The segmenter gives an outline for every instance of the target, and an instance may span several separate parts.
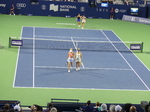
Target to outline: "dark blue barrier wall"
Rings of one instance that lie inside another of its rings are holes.
[[[147,1],[146,5],[147,3],[147,14],[148,16],[146,17],[150,17],[150,1]]]
[[[66,16],[71,17],[75,17],[79,12],[81,15],[85,15],[86,17],[97,18],[104,18],[108,19],[109,17],[111,7],[114,7],[115,9],[115,19],[122,19],[122,17],[125,13],[125,15],[130,15],[130,8],[132,7],[137,7],[135,6],[116,5],[110,4],[109,3],[108,7],[101,7],[101,4],[97,4],[97,6],[95,7],[89,7],[89,4],[87,3],[69,2],[63,2],[45,1],[41,1],[37,4],[30,4],[30,0],[0,0],[0,13],[5,14],[9,14],[10,12],[11,4],[14,4],[15,6],[15,12],[16,14],[27,15],[32,14],[30,15],[43,16],[59,16],[64,17]],[[146,17],[146,8],[144,7],[139,7],[139,14],[138,16],[142,17]]]

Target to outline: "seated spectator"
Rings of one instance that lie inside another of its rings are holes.
[[[150,112],[150,105],[147,105],[146,105],[144,110],[146,111],[144,112]],[[150,102],[148,103],[150,104]]]
[[[10,103],[9,105],[8,103],[4,105],[4,109],[2,110],[6,111],[9,111],[10,109]]]
[[[139,1],[137,0],[135,4],[135,6],[139,6]]]
[[[109,110],[111,112],[115,112],[115,105],[110,105]]]
[[[41,106],[37,105],[33,105],[29,107],[31,110],[31,112],[42,112],[43,110],[43,108]]]
[[[48,103],[47,105],[47,109],[46,109],[42,112],[57,112],[57,110],[53,105],[52,103]]]
[[[94,110],[97,111],[101,111],[101,107],[99,102],[96,102],[95,107],[94,105]]]
[[[101,106],[101,112],[107,112],[107,106],[104,102]]]
[[[10,105],[8,103],[3,106],[3,110],[1,111],[5,112],[9,112],[10,108]]]
[[[125,5],[130,5],[130,2],[129,4],[128,0],[125,2]]]
[[[116,0],[113,0],[113,3],[114,5],[118,3],[117,2]]]
[[[115,108],[115,112],[121,112],[122,111],[122,107],[120,105],[116,105]]]
[[[130,112],[136,112],[136,107],[135,106],[131,106],[130,108]]]
[[[130,103],[126,103],[124,106],[124,108],[125,112],[129,112],[130,111],[130,107],[133,105]]]
[[[22,109],[19,104],[18,104],[14,106],[14,110],[18,112],[22,112]]]
[[[86,106],[84,106],[80,109],[85,112],[90,112],[94,111],[93,105],[92,107],[91,105],[91,101],[89,99],[86,104]]]

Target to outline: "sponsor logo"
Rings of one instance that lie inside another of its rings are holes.
[[[99,11],[102,12],[108,12],[108,9],[106,8],[100,8]]]
[[[123,16],[122,20],[133,22],[146,24],[150,24],[150,20],[146,18],[137,17],[124,15]]]
[[[130,50],[141,50],[141,44],[131,44],[130,46]]]
[[[41,8],[42,10],[46,10],[47,6],[46,8],[46,5],[42,5]]]
[[[119,11],[119,9],[115,9],[115,13],[118,13]]]
[[[55,12],[59,11],[63,12],[61,11],[68,12],[69,12],[71,8],[72,9],[77,9],[77,7],[73,5],[58,5],[50,4],[50,6],[49,10],[53,10]]]
[[[132,16],[131,21],[135,21],[135,17],[133,17]]]
[[[73,5],[60,5],[60,11],[62,11],[69,12],[71,8],[72,9],[77,9],[77,7]]]
[[[117,9],[116,7],[115,12],[116,13],[126,13],[127,10],[125,9]]]
[[[80,7],[80,11],[83,12],[85,11],[85,7]]]
[[[0,7],[6,7],[6,4],[0,4]]]
[[[58,5],[50,4],[50,6],[49,10],[53,10],[54,12],[58,11]]]
[[[139,19],[139,22],[143,23],[147,23],[150,24],[150,20],[148,19],[141,19],[143,18]]]
[[[16,3],[17,9],[25,8],[26,6],[26,4],[24,3],[17,3],[17,5]]]
[[[23,41],[21,40],[12,40],[11,43],[11,45],[16,46],[22,46],[23,45]]]

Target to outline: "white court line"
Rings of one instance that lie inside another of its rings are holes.
[[[136,90],[132,89],[108,89],[94,88],[69,88],[55,87],[34,87],[36,88],[40,89],[38,88],[43,89],[80,89],[84,90],[82,89],[87,90],[109,90],[107,91],[111,90],[116,91],[120,90],[127,91],[149,91],[147,90],[138,90],[134,89]],[[15,88],[33,88],[31,87],[27,87],[15,86]]]
[[[129,89],[108,89],[94,88],[70,88],[56,87],[36,87],[34,88],[43,89],[80,89],[84,90],[82,89],[87,90],[106,90],[110,91],[108,90],[119,91],[117,90],[121,91],[119,90],[126,91],[149,91],[147,90],[143,90]],[[15,86],[15,88],[33,88],[31,87],[19,86]]]
[[[35,27],[33,27],[33,89],[35,86]]]
[[[57,23],[55,24],[66,25],[77,25],[74,23]]]
[[[116,47],[110,40],[105,33],[101,30],[101,31],[104,35],[110,42],[115,49],[116,49],[119,54],[128,65],[133,71],[136,75],[141,81],[148,90],[150,90],[150,89],[142,79],[138,74],[129,63],[125,58],[118,50]],[[121,40],[121,39],[120,38],[120,40]]]
[[[131,51],[136,58],[143,64],[143,67],[144,65],[147,69],[148,70],[150,71],[150,69],[138,58],[140,57],[138,57]],[[119,38],[113,30],[112,32]]]
[[[20,51],[20,47],[19,45],[18,51],[16,64],[15,69],[14,79],[13,83],[13,87],[15,87],[16,78],[17,72],[17,68],[19,59]],[[22,26],[21,31],[20,37],[22,37],[23,28]]]
[[[83,69],[97,70],[123,70],[132,71],[132,69],[128,69],[120,68],[94,68],[84,67]],[[35,68],[54,68],[67,69],[69,67],[65,67],[55,66],[35,66]],[[72,67],[75,68],[77,67]]]

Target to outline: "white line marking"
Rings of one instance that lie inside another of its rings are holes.
[[[13,87],[15,87],[16,78],[17,72],[18,63],[19,59],[20,52],[20,48],[19,46],[18,51],[17,58],[15,70],[14,79],[13,83]],[[22,37],[23,28],[22,26],[21,31],[20,37]]]
[[[55,24],[64,25],[75,25],[77,24],[71,23],[57,23]]]
[[[101,31],[110,42],[113,46],[118,52],[119,54],[128,65],[133,71],[141,81],[145,86],[148,90],[150,90],[148,86],[146,84],[140,77],[138,74],[129,63],[125,58],[118,50],[115,46],[110,40],[105,33],[101,30]]]
[[[33,27],[33,89],[35,86],[35,27]]]

